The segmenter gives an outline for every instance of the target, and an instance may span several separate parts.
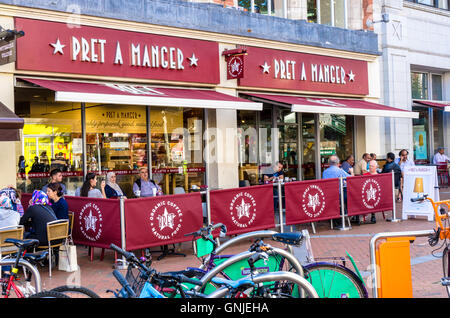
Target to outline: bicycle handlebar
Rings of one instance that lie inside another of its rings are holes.
[[[412,203],[413,202],[424,201],[427,199],[428,195],[426,194],[425,193],[422,197],[412,198],[410,199]]]
[[[165,279],[172,279],[180,283],[187,283],[199,286],[202,286],[202,282],[201,281],[192,279],[187,277],[186,275],[178,273],[174,274],[175,273],[159,273],[156,275],[160,278]]]
[[[135,292],[133,290],[130,285],[120,272],[117,269],[113,271],[113,275],[125,290],[130,298],[135,298],[136,296]]]

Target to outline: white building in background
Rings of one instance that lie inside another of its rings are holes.
[[[379,34],[379,50],[383,53],[380,63],[382,102],[387,105],[420,112],[420,119],[401,119],[397,118],[373,119],[373,128],[384,132],[385,139],[380,141],[381,147],[387,151],[392,151],[397,154],[403,148],[410,150],[410,156],[417,161],[432,162],[432,157],[438,147],[445,147],[448,154],[450,145],[450,15],[448,0],[381,0],[374,2],[374,21],[381,20],[381,14],[385,13],[389,15],[389,23],[374,23],[374,31]]]

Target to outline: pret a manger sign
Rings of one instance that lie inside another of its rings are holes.
[[[28,35],[17,42],[17,69],[26,70],[109,76],[191,82],[212,83],[219,83],[219,61],[218,44],[214,42],[151,34],[84,26],[77,28],[69,28],[66,24],[36,20],[16,18],[15,23],[17,28],[23,29]]]
[[[273,88],[299,90],[334,93],[340,93],[364,95],[368,94],[368,70],[366,61],[303,53],[251,47],[247,47],[248,58],[245,67],[245,74],[244,78],[239,79],[239,86]]]

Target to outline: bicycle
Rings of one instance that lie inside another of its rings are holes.
[[[48,255],[48,251],[44,251],[39,253],[26,253],[27,249],[33,249],[39,245],[39,241],[34,239],[25,240],[9,239],[5,239],[5,243],[13,243],[18,249],[17,253],[0,260],[0,266],[11,266],[10,273],[2,273],[0,279],[0,283],[2,290],[2,294],[3,298],[9,298],[13,290],[17,298],[70,298],[70,297],[62,293],[55,291],[41,291],[40,284],[40,276],[38,270],[36,269],[36,265],[46,259]],[[24,276],[24,280],[21,279],[19,275],[19,266],[23,267]],[[31,283],[31,279],[33,275],[35,279],[35,287]]]
[[[216,268],[234,255],[219,255],[223,250],[237,243],[253,238],[257,238],[256,242],[261,241],[265,237],[286,244],[291,255],[295,255],[295,250],[300,248],[301,244],[306,244],[309,242],[303,242],[310,237],[301,233],[279,233],[272,231],[259,231],[245,234],[235,237],[219,247],[213,238],[212,232],[219,227],[221,232],[220,236],[225,236],[226,228],[221,223],[206,226],[195,232],[186,234],[186,236],[193,235],[193,240],[194,252],[201,263],[200,269],[206,273],[211,273],[218,274]],[[345,258],[339,258],[343,264],[338,264],[336,261],[332,262],[310,262],[304,266],[299,265],[301,269],[295,268],[296,272],[303,276],[311,283],[322,298],[368,298],[368,293],[358,269],[351,256],[347,252],[347,255],[355,269],[356,273],[345,266]],[[283,255],[279,249],[269,260],[269,266],[260,266],[260,270],[270,272],[282,270],[285,265],[286,254]],[[244,273],[239,273],[239,268],[245,268],[242,263],[237,262],[223,269],[219,272],[228,279],[236,280],[242,277]],[[289,260],[290,265],[295,264],[292,260]]]
[[[138,259],[133,253],[125,251],[111,243],[110,248],[124,256],[130,267],[138,269],[139,275],[133,276],[135,280],[131,282],[127,279],[117,270],[113,270],[113,275],[122,286],[122,290],[112,291],[117,298],[172,298],[178,296],[185,298],[216,298],[226,296],[237,296],[234,292],[251,287],[256,290],[258,296],[267,297],[277,297],[281,296],[280,292],[282,287],[297,285],[299,289],[306,290],[309,297],[314,298],[318,297],[313,287],[300,276],[296,274],[287,272],[282,272],[258,274],[253,265],[258,260],[261,258],[264,252],[260,252],[249,261],[252,269],[252,276],[236,281],[228,280],[217,278],[213,278],[213,282],[221,287],[214,293],[207,295],[196,290],[187,288],[186,283],[199,287],[202,283],[197,279],[192,279],[198,272],[191,269],[183,270],[185,271],[160,273],[153,269],[147,267],[148,260],[144,258]],[[291,282],[287,285],[277,285],[275,289],[271,289],[259,283],[270,281],[279,282],[280,278]]]
[[[430,246],[435,247],[440,240],[444,241],[442,245],[437,249],[432,252],[432,253],[440,249],[445,246],[444,250],[442,254],[443,276],[441,279],[441,283],[446,289],[448,295],[450,298],[450,248],[449,250],[450,243],[446,240],[450,238],[450,229],[449,222],[450,212],[447,212],[442,205],[446,206],[450,211],[450,200],[439,201],[435,201],[429,197],[426,193],[422,196],[417,198],[411,198],[411,202],[422,202],[428,200],[432,205],[434,211],[435,217],[436,228],[434,230],[434,234],[429,236],[428,242]]]

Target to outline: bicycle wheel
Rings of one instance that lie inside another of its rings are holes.
[[[447,246],[444,250],[443,253],[442,257],[443,267],[443,272],[444,278],[448,278],[449,277],[450,269],[450,251]],[[450,286],[445,286],[447,291],[448,296],[450,297]]]
[[[206,297],[211,298],[235,298],[245,294],[245,297],[258,298],[298,298],[298,290],[303,289],[306,298],[319,298],[319,296],[312,285],[304,278],[298,274],[291,272],[279,271],[277,272],[272,272],[260,274],[253,276],[252,281],[257,286],[248,288],[244,291],[231,291],[226,287],[221,287]]]
[[[29,296],[28,298],[70,298],[70,297],[62,293],[53,291],[43,291]]]
[[[51,289],[51,291],[53,291],[62,293],[72,298],[101,298],[100,296],[91,290],[87,288],[80,286],[72,286],[64,285]]]
[[[368,292],[360,278],[348,268],[338,264],[319,262],[315,263],[309,264],[304,267],[305,271],[305,277],[313,286],[319,295],[320,298],[368,298]]]

